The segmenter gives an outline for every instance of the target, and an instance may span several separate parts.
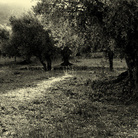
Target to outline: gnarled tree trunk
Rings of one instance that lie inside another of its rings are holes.
[[[40,62],[43,66],[44,71],[48,70],[47,69],[46,65],[43,60],[39,57]]]
[[[127,55],[128,56],[125,56],[126,63],[128,68],[128,75],[131,80],[133,78],[133,74],[134,62],[131,58],[131,57]]]
[[[137,53],[133,55],[128,55],[125,57],[128,69],[128,75],[130,82],[131,87],[133,90],[133,95],[138,96],[138,50]]]
[[[70,56],[72,52],[68,47],[64,47],[64,48],[61,52],[61,54],[63,58],[63,63],[60,65],[64,66],[68,66],[73,65],[69,62]]]

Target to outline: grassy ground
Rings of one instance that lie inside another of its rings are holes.
[[[107,61],[102,59],[78,59],[75,63],[74,67],[69,69],[59,70],[54,71],[48,72],[44,72],[41,70],[20,70],[21,66],[11,67],[1,67],[0,78],[1,78],[0,83],[1,102],[0,109],[0,137],[27,138],[93,138],[99,138],[112,137],[119,138],[134,137],[134,138],[138,137],[138,128],[137,103],[126,105],[122,102],[116,93],[120,93],[120,88],[116,89],[115,90],[107,87],[107,91],[99,91],[94,87],[93,89],[93,81],[99,81],[107,79],[111,79],[126,69],[126,64],[115,59],[115,67],[114,72],[109,72]],[[64,80],[53,83],[48,89],[40,87],[35,93],[43,93],[38,97],[32,98],[30,102],[30,100],[21,101],[16,99],[16,97],[10,98],[3,96],[11,91],[17,91],[22,89],[29,90],[26,88],[31,88],[32,91],[38,87],[38,84],[40,84],[44,81],[48,82],[54,78],[50,79],[51,77],[60,78],[66,74],[71,74],[71,77]],[[24,69],[26,67],[21,67]]]

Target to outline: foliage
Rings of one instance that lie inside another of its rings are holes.
[[[0,41],[3,41],[8,39],[9,37],[9,33],[6,29],[2,28],[0,28]]]
[[[3,46],[9,38],[9,31],[3,28],[0,28],[0,55],[3,54],[4,54],[2,49],[3,47]]]
[[[7,39],[7,42],[3,43],[2,48],[2,52],[5,56],[6,57],[16,57],[14,58],[19,57],[21,56],[21,55],[19,51],[18,46],[13,44],[12,44],[11,40],[12,42],[11,37],[8,41]]]
[[[84,8],[83,8],[81,16],[81,17],[77,19],[82,21],[81,22],[80,26],[84,28],[85,30],[95,23],[96,26],[100,25],[102,31],[98,34],[101,34],[100,38],[104,48],[108,47],[112,47],[115,51],[118,50],[122,56],[123,54],[126,59],[126,61],[128,66],[130,78],[132,81],[133,79],[135,83],[135,87],[137,87],[138,86],[137,82],[138,82],[138,71],[138,43],[138,24],[137,26],[138,18],[138,2],[134,0],[125,0],[119,1],[121,0],[116,0],[113,2],[109,0],[110,1],[92,0],[94,1],[85,0],[81,1]],[[110,45],[112,40],[116,41],[115,42],[114,44]],[[138,88],[136,88],[136,91],[138,91]],[[95,34],[94,37],[96,37],[97,38]],[[132,84],[134,87],[134,82],[133,84]]]
[[[138,2],[134,0],[116,0],[113,2],[110,0],[106,1],[98,0],[91,0],[93,1],[85,0],[78,0],[80,1],[74,0],[60,1],[56,0],[50,1],[43,0],[43,1],[38,2],[37,6],[34,9],[35,12],[42,15],[47,15],[45,14],[50,13],[50,17],[54,16],[54,20],[58,21],[62,18],[64,19],[63,22],[67,20],[68,19],[71,26],[72,27],[76,30],[77,30],[77,34],[78,34],[82,33],[81,38],[82,38],[84,43],[87,47],[92,46],[93,49],[101,49],[108,48],[113,49],[120,52],[120,55],[124,55],[126,59],[127,65],[128,63],[129,74],[133,79],[135,83],[138,82],[138,78],[133,78],[138,75],[138,65],[136,64],[138,60],[138,47],[137,49],[138,41],[138,28],[137,24],[138,20]],[[111,44],[112,40],[116,42]],[[135,86],[137,85],[136,83]]]
[[[55,50],[54,46],[54,42],[50,36],[47,30],[45,30],[39,19],[34,16],[30,14],[28,14],[21,17],[20,18],[12,17],[11,16],[10,21],[12,28],[12,33],[8,43],[7,44],[7,48],[8,50],[10,46],[13,51],[12,54],[15,56],[19,55],[16,53],[18,53],[23,57],[27,57],[36,56],[40,61],[43,65],[45,70],[46,70],[46,66],[44,62],[45,60],[50,62],[49,64],[51,64],[51,57],[54,55],[54,50]],[[50,66],[49,69],[51,68],[51,65],[48,66]],[[9,52],[11,51],[6,51]]]
[[[34,8],[34,12],[38,15],[40,15],[46,26],[48,25],[52,29],[52,33],[55,38],[60,42],[56,44],[60,47],[69,46],[72,50],[74,55],[75,55],[79,52],[85,53],[99,50],[98,51],[102,50],[103,47],[106,46],[105,42],[107,39],[103,34],[103,28],[102,23],[103,23],[102,19],[99,18],[103,15],[104,15],[104,8],[103,3],[96,0],[91,1],[83,0],[85,1],[79,0],[81,1],[73,0],[69,0],[65,1],[55,0],[50,1],[44,0],[40,0]]]
[[[112,4],[110,9],[108,10],[107,15],[105,19],[106,25],[105,23],[105,28],[107,35],[113,36],[111,37],[114,38],[116,42],[115,48],[119,48],[120,49],[120,53],[123,54],[126,60],[128,67],[129,75],[132,85],[135,86],[136,91],[138,91],[137,85],[138,75],[138,67],[137,63],[138,59],[138,24],[137,26],[138,18],[138,2],[133,0],[127,0],[119,1],[119,0]]]
[[[56,41],[57,40],[58,40],[58,44],[57,42],[56,46],[61,48],[61,49],[68,46],[72,51],[74,56],[75,54],[76,56],[77,51],[79,47],[85,44],[84,40],[78,32],[76,27],[75,24],[75,19],[72,19],[71,21],[69,14],[67,7],[66,8],[68,2],[62,1],[58,1],[52,0],[54,1],[39,1],[35,7],[34,8],[34,12],[38,15],[39,15],[45,27],[48,29],[50,28],[52,35]]]

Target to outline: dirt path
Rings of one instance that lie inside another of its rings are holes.
[[[100,81],[100,77],[98,73],[85,71],[87,72],[76,72],[79,74],[67,75],[61,77],[46,79],[42,81],[37,82],[37,84],[32,83],[30,87],[8,91],[8,93],[0,95],[0,138],[63,138],[75,138],[80,137],[84,138],[89,137],[111,137],[115,138],[119,137],[123,138],[128,137],[132,137],[137,138],[138,134],[138,130],[137,105],[125,105],[117,102],[116,94],[112,93],[110,95],[106,92],[96,91],[92,88],[92,81],[96,79]]]
[[[37,83],[35,87],[21,88],[23,89],[12,90],[7,93],[2,95],[2,97],[9,98],[15,101],[17,100],[18,102],[19,100],[22,101],[34,100],[34,98],[39,98],[40,96],[44,96],[43,95],[48,88],[53,87],[51,86],[55,84],[54,83],[62,81],[71,77],[73,76],[69,75],[65,75],[65,76],[54,78],[56,77],[53,77],[46,81],[47,80],[44,80],[38,83],[38,85]]]
[[[20,89],[12,90],[5,94],[0,95],[0,138],[7,137],[15,137],[16,134],[15,131],[16,128],[21,128],[22,130],[25,123],[25,127],[28,123],[28,121],[25,116],[21,113],[19,113],[19,108],[23,108],[24,107],[22,105],[26,104],[36,99],[39,99],[45,95],[46,91],[48,91],[48,88],[50,88],[54,86],[54,84],[64,80],[67,80],[73,76],[71,75],[65,75],[65,76],[54,78],[56,77],[49,78],[51,79],[41,81],[34,86],[29,87]],[[20,126],[21,124],[22,126],[22,127]],[[23,128],[26,129],[28,128]]]

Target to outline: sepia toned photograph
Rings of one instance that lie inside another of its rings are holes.
[[[0,138],[138,138],[138,0],[22,0],[0,0]]]

